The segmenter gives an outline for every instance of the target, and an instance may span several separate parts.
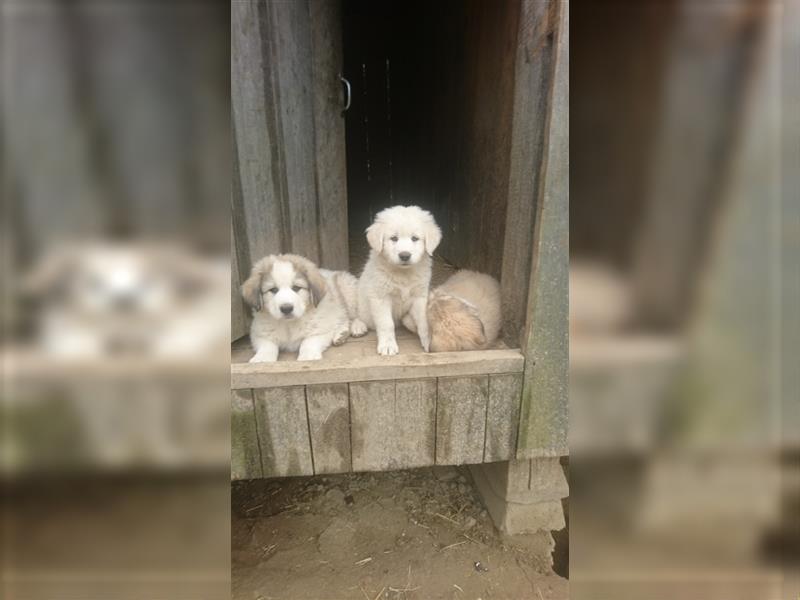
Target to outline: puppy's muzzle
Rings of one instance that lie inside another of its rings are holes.
[[[290,315],[293,311],[294,308],[292,304],[281,304],[279,308],[281,313],[285,315]]]
[[[411,252],[401,252],[397,255],[402,262],[406,263],[410,260],[411,256]]]

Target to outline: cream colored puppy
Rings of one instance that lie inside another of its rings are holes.
[[[399,351],[395,335],[395,323],[408,314],[421,326],[416,329],[422,346],[427,353],[430,347],[430,337],[427,325],[427,304],[431,274],[433,253],[441,240],[441,232],[430,213],[416,206],[396,206],[377,213],[374,223],[367,230],[367,239],[371,248],[369,257],[358,283],[358,310],[359,320],[354,323],[354,332],[362,333],[368,328],[376,330],[378,339],[377,352],[381,355],[395,355]]]
[[[357,285],[356,277],[344,272],[321,271],[310,260],[296,255],[283,254],[267,256],[254,265],[250,277],[242,286],[242,295],[254,310],[250,336],[255,355],[249,362],[272,362],[277,360],[280,351],[298,352],[297,361],[320,360],[327,347],[344,343],[350,332],[351,318],[355,317],[356,308],[353,300]]]
[[[501,302],[501,293],[499,283],[489,275],[467,270],[460,270],[453,275],[443,284],[431,292],[428,305],[428,320],[431,339],[430,349],[434,352],[472,350],[482,349],[490,346],[496,341],[502,325]],[[402,322],[410,331],[415,331],[416,323],[407,316]]]

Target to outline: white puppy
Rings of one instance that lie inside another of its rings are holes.
[[[350,332],[351,319],[355,317],[356,307],[352,299],[355,294],[357,282],[354,276],[344,272],[321,271],[309,260],[295,254],[268,255],[254,265],[250,277],[242,286],[242,295],[253,308],[253,320],[250,334],[251,342],[256,353],[250,362],[272,362],[277,360],[280,350],[298,352],[298,360],[319,360],[328,346],[344,344]]]
[[[426,310],[431,274],[433,253],[441,240],[441,232],[430,213],[415,206],[396,206],[377,213],[374,223],[367,230],[367,239],[371,248],[369,257],[358,283],[358,314],[360,321],[354,322],[354,330],[359,333],[367,327],[376,330],[378,339],[377,352],[381,355],[395,355],[399,351],[395,336],[395,323],[408,314],[418,324],[417,331],[423,349],[429,352],[430,342]]]

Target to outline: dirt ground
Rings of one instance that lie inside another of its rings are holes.
[[[367,473],[233,483],[231,513],[233,598],[242,600],[305,599],[413,600],[418,599],[508,599],[559,600],[568,598],[568,581],[552,571],[552,546],[547,534],[504,536],[496,531],[476,492],[466,470],[447,467],[382,473]]]

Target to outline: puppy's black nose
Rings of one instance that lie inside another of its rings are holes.
[[[281,305],[280,306],[280,310],[283,314],[287,315],[293,312],[293,305],[289,304],[283,304]]]
[[[409,252],[400,252],[398,255],[401,261],[405,262],[409,261],[411,257],[411,253]]]

